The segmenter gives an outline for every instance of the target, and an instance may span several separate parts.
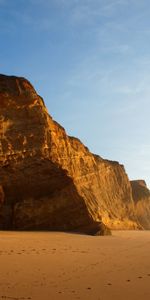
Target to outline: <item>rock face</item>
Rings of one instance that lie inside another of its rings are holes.
[[[146,184],[144,180],[133,180],[135,181],[131,181],[132,190],[133,198],[135,205],[135,211],[139,222],[144,229],[150,229],[150,190],[148,189]]]
[[[76,138],[67,136],[65,130],[49,115],[42,99],[35,91],[31,84],[26,79],[10,76],[0,75],[0,187],[0,229],[15,229],[30,230],[34,229],[61,230],[75,230],[90,233],[98,233],[100,234],[109,233],[106,227],[120,229],[135,228],[139,227],[137,219],[135,215],[131,186],[123,166],[116,162],[105,160],[98,156],[93,154]]]

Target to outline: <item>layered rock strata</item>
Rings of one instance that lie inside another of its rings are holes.
[[[26,79],[17,77],[0,75],[0,183],[1,187],[0,198],[0,228],[31,230],[35,229],[54,230],[75,230],[90,233],[97,233],[101,234],[108,233],[107,227],[119,229],[135,228],[139,227],[135,214],[131,186],[123,166],[116,162],[105,160],[98,156],[93,154],[76,138],[67,136],[65,129],[52,119],[48,113],[42,98],[38,95],[30,83]]]
[[[135,212],[137,216],[139,222],[143,228],[144,229],[150,229],[150,191],[147,186],[144,180],[135,180],[131,181],[133,199],[135,204]]]

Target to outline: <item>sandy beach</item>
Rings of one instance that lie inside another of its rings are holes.
[[[73,299],[116,300],[142,300],[150,300],[150,231],[113,231],[112,236],[98,237],[66,233],[50,232],[0,232],[0,299],[27,300],[27,299],[40,300],[58,299],[68,300]]]

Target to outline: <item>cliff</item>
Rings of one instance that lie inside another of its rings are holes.
[[[133,180],[135,181],[131,181],[132,191],[133,198],[135,205],[135,212],[137,216],[139,222],[144,229],[150,229],[150,190],[148,189],[146,184],[144,180]]]
[[[65,130],[56,122],[52,118],[48,113],[42,98],[38,95],[32,86],[26,79],[17,77],[0,75],[0,182],[1,188],[0,197],[1,201],[0,212],[0,228],[12,229],[36,229],[59,230],[75,230],[90,233],[108,233],[107,227],[119,229],[135,228],[139,227],[135,214],[131,186],[123,166],[116,162],[105,160],[98,156],[93,154],[76,138],[67,136]]]

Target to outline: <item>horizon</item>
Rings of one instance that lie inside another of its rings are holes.
[[[29,80],[37,92],[43,99],[51,116],[63,126],[68,134],[77,137],[88,147],[90,151],[110,160],[115,160],[124,165],[130,180],[143,179],[150,188],[150,166],[148,162],[150,158],[150,144],[148,137],[150,126],[149,112],[150,106],[150,89],[149,85],[150,73],[150,56],[149,51],[150,21],[149,17],[150,7],[148,0],[110,0],[106,1],[102,0],[87,1],[83,0],[52,0],[48,1],[36,0],[29,0],[24,3],[20,1],[0,0],[0,26],[1,42],[0,49],[1,69],[0,73],[23,77]]]

